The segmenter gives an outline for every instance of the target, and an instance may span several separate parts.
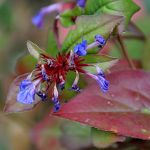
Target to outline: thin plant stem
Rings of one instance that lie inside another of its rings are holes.
[[[143,41],[145,41],[145,37],[141,36],[133,35],[122,35],[123,40],[124,39],[128,39],[126,40],[131,39],[133,39]]]
[[[128,62],[130,67],[134,70],[136,69],[131,59],[128,54],[124,44],[123,41],[123,40],[120,34],[118,34],[117,37],[119,43],[121,48],[121,51],[123,55],[126,59]]]
[[[59,33],[58,28],[58,21],[59,20],[55,19],[53,27],[53,30],[55,37],[58,49],[60,50],[61,46],[59,39],[59,35],[58,31]]]

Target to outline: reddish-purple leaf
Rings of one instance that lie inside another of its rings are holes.
[[[12,83],[9,89],[8,94],[6,99],[5,108],[4,106],[4,111],[8,113],[13,112],[21,112],[33,109],[40,101],[40,100],[37,96],[35,102],[32,104],[24,104],[17,102],[17,95],[19,88],[20,82],[27,77],[28,74],[27,73],[22,75],[21,75],[16,78]]]
[[[124,70],[120,71],[116,71],[107,75],[107,78],[110,82],[110,86],[109,90],[107,94],[102,93],[96,83],[92,84],[80,94],[71,101],[63,106],[60,111],[53,114],[61,117],[68,119],[76,121],[104,130],[108,131],[112,131],[116,133],[121,135],[144,139],[150,139],[150,81],[150,73],[138,70],[134,71],[134,70]]]

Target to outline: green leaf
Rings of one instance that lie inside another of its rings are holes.
[[[88,64],[91,63],[100,63],[109,61],[116,60],[116,58],[104,55],[98,55],[90,54],[92,55],[87,55],[83,57],[84,59],[84,63]]]
[[[51,56],[55,57],[58,53],[57,43],[55,39],[54,33],[51,31],[49,33],[48,42],[48,46],[46,52]]]
[[[48,55],[44,50],[40,49],[37,45],[30,41],[27,41],[27,47],[29,52],[34,58],[39,59],[40,58],[40,54],[43,54]]]
[[[96,15],[92,16],[84,16],[78,17],[78,19],[76,21],[76,26],[77,26],[75,30],[71,30],[64,41],[63,45],[62,46],[62,51],[65,52],[72,49],[76,44],[81,42],[83,37],[84,37],[84,39],[88,40],[88,43],[90,43],[94,42],[94,37],[96,34],[100,34],[101,35],[107,40],[110,35],[114,30],[116,26],[118,26],[124,18],[120,16],[104,15]]]
[[[28,69],[31,69],[32,70],[35,66],[37,62],[37,60],[33,57],[31,55],[28,55],[24,56],[21,60],[20,58],[19,63],[23,64],[24,67]]]
[[[63,26],[68,27],[74,24],[73,19],[72,21],[72,17],[79,16],[81,15],[83,11],[82,10],[80,7],[75,7],[74,9],[70,10],[66,10],[64,13],[60,14],[60,20]]]
[[[92,137],[93,145],[98,148],[105,148],[111,146],[113,143],[117,142],[121,142],[122,140],[122,143],[125,139],[125,137],[117,135],[117,134],[111,132],[99,130],[95,128],[92,128],[91,134],[92,132]]]
[[[84,71],[85,70],[90,73],[95,74],[97,73],[96,67],[95,66],[97,65],[104,71],[108,70],[110,68],[115,64],[117,63],[118,59],[114,59],[116,60],[107,61],[107,62],[98,63],[94,63],[92,64],[93,66],[84,67]]]
[[[62,137],[60,138],[61,140],[61,144],[62,142],[65,147],[65,148],[70,150],[70,148],[71,150],[73,146],[74,149],[81,149],[91,146],[91,127],[78,123],[69,121],[68,121],[64,123],[62,127]]]
[[[73,24],[74,23],[72,19],[78,16],[85,15],[103,14],[105,13],[106,14],[124,16],[125,18],[125,25],[127,25],[131,18],[133,14],[139,10],[139,6],[138,6],[131,0],[87,0],[87,2],[84,10],[78,7],[73,8],[75,9],[65,11],[64,13],[60,14],[60,19],[62,24],[67,27],[68,26]]]

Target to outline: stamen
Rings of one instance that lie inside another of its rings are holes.
[[[71,49],[69,59],[68,61],[70,66],[73,66],[74,64],[74,53]]]
[[[51,59],[47,59],[47,63],[49,66],[50,68],[53,64],[53,61]]]
[[[59,78],[60,79],[60,83],[59,86],[61,90],[65,89],[65,81],[61,75]]]
[[[58,98],[58,92],[57,87],[55,82],[54,88],[54,92],[53,95],[54,93],[54,98]]]
[[[75,90],[73,91],[80,92],[81,91],[79,87],[77,86],[79,79],[79,73],[76,69],[76,77],[72,86],[71,90]]]
[[[41,70],[42,72],[42,76],[45,81],[49,81],[49,77],[47,76],[46,71],[44,65],[42,65],[42,70]]]

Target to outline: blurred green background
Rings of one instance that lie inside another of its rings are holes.
[[[44,103],[37,107],[32,111],[23,113],[15,114],[4,114],[3,109],[7,94],[8,89],[10,84],[14,78],[19,74],[30,72],[35,64],[35,62],[28,54],[26,46],[26,41],[30,40],[40,45],[40,47],[45,49],[47,47],[48,39],[48,32],[51,27],[52,23],[55,13],[47,17],[45,25],[43,30],[40,30],[33,26],[31,22],[32,16],[42,7],[58,1],[54,0],[0,0],[0,108],[1,112],[0,117],[0,150],[59,150],[64,149],[57,141],[61,134],[58,126],[61,121],[53,118],[51,122],[51,118],[45,117],[51,109],[48,102]],[[145,69],[149,69],[150,67],[148,64],[150,59],[150,45],[146,45],[142,42],[135,40],[127,40],[126,43],[130,56],[135,59],[142,61],[146,59],[147,61],[145,66],[144,64]],[[140,29],[145,33],[147,37],[150,37],[150,0],[138,0],[142,2],[145,9],[144,8],[140,16],[136,17],[135,21]],[[110,53],[111,55],[119,57],[119,54],[117,50],[117,47],[113,46]]]

